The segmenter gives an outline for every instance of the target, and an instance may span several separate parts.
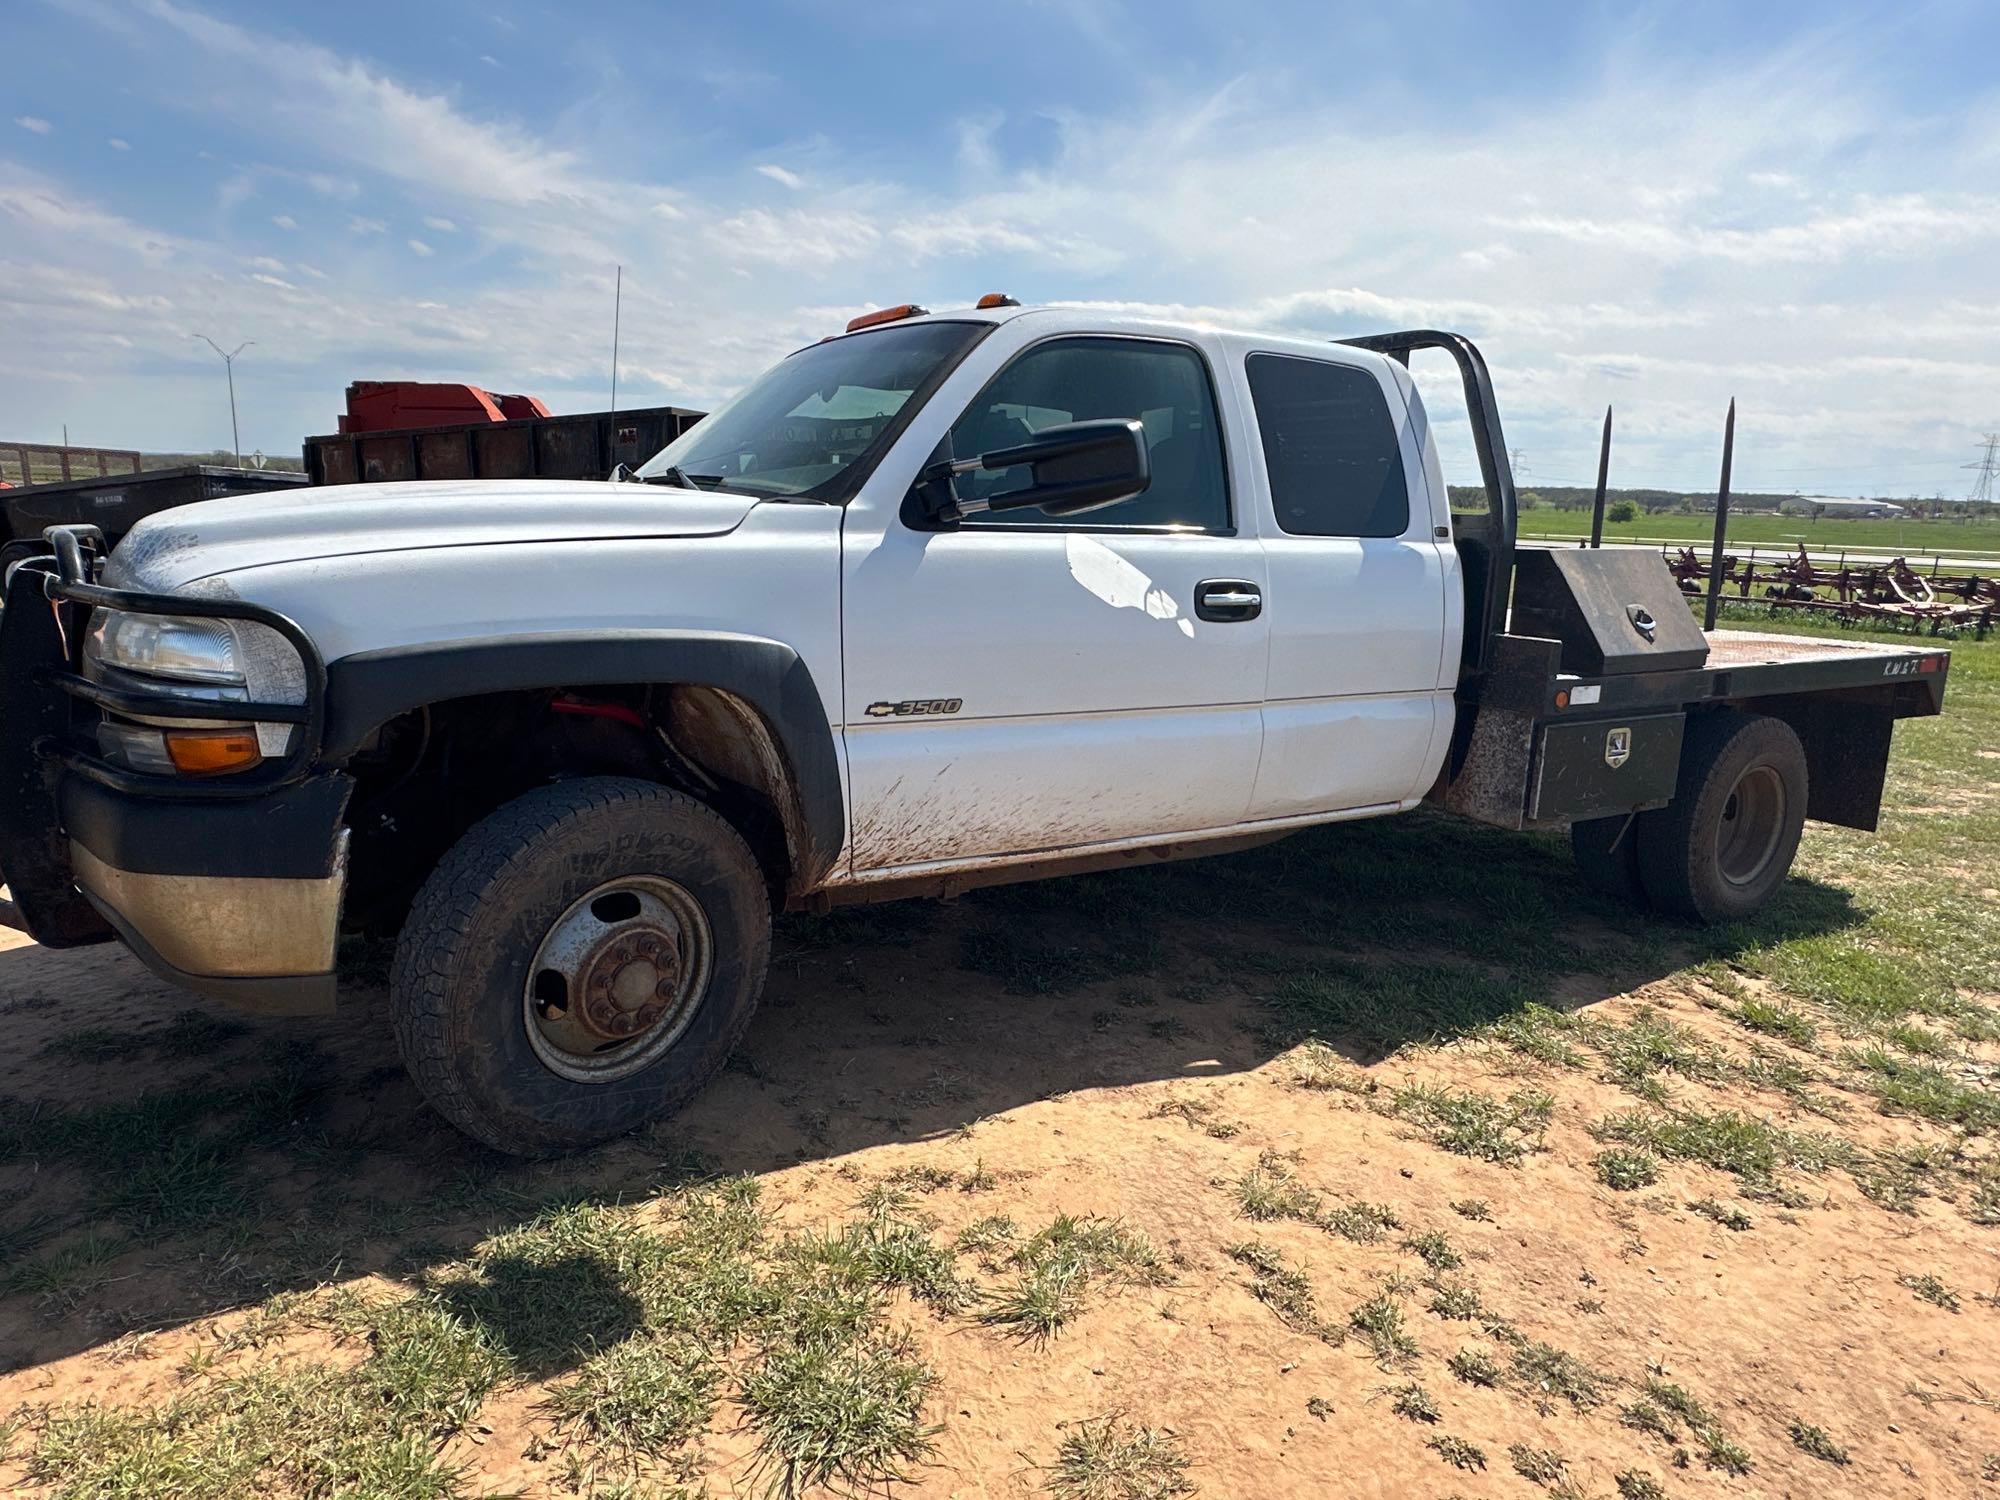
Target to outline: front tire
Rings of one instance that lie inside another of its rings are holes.
[[[390,989],[392,1020],[404,1062],[430,1104],[466,1134],[505,1153],[540,1155],[594,1145],[682,1107],[719,1069],[744,1033],[761,993],[768,964],[771,907],[762,874],[743,838],[711,809],[668,789],[638,780],[597,776],[559,783],[519,797],[476,825],[449,851],[419,891],[399,940]]]
[[[1689,718],[1676,795],[1666,808],[1640,815],[1637,826],[1640,875],[1649,899],[1658,909],[1699,923],[1718,924],[1746,919],[1760,909],[1783,882],[1795,857],[1806,815],[1808,787],[1806,755],[1796,733],[1781,720],[1728,709]]]

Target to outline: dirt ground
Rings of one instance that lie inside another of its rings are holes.
[[[1696,933],[1581,890],[1562,846],[1423,815],[1321,830],[1238,855],[780,922],[765,1002],[739,1054],[683,1115],[592,1152],[529,1164],[473,1146],[427,1111],[396,1059],[378,950],[352,949],[337,1017],[254,1021],[167,988],[117,947],[58,953],[0,941],[0,1488],[65,1496],[753,1496],[836,1493],[1097,1500],[1338,1495],[1648,1500],[1709,1495],[2000,1496],[2000,642],[1958,642],[1945,717],[1902,724],[1879,832],[1810,828],[1794,878],[1753,923]]]
[[[1152,1429],[1188,1461],[1182,1478],[1070,1493],[1276,1495],[1643,1495],[1648,1474],[1670,1495],[2000,1495],[2000,1234],[1939,1193],[1885,1207],[1842,1170],[1788,1172],[1748,1194],[1741,1174],[1669,1159],[1651,1185],[1617,1192],[1592,1171],[1598,1122],[1639,1102],[1607,1072],[1541,1062],[1485,1032],[1380,1056],[1275,1042],[1268,1000],[1229,955],[1270,938],[1241,919],[1173,916],[1141,969],[1072,985],[981,946],[1019,907],[913,905],[787,929],[763,1011],[739,1059],[687,1113],[653,1133],[557,1165],[519,1165],[470,1145],[430,1116],[398,1068],[379,987],[350,987],[335,1020],[192,1023],[224,1013],[166,988],[117,948],[55,954],[17,940],[0,952],[7,1041],[0,1086],[18,1114],[113,1105],[250,1076],[290,1048],[294,1114],[230,1169],[252,1196],[189,1229],[133,1233],[116,1162],[16,1155],[0,1172],[11,1223],[52,1225],[53,1245],[105,1243],[85,1274],[0,1300],[0,1411],[22,1414],[1,1479],[27,1487],[37,1413],[76,1402],[157,1407],[185,1388],[191,1349],[234,1346],[277,1294],[344,1285],[406,1286],[414,1265],[461,1255],[553,1194],[588,1193],[645,1207],[686,1170],[755,1176],[776,1223],[792,1230],[850,1222],[870,1184],[904,1182],[909,1212],[943,1239],[994,1214],[1031,1226],[1063,1213],[1114,1218],[1160,1252],[1159,1284],[1106,1285],[1054,1336],[1038,1341],[900,1297],[893,1312],[936,1377],[923,1414],[938,1429],[929,1459],[880,1492],[917,1496],[1023,1496],[1051,1488],[1058,1445],[1088,1419],[1112,1416]],[[1555,1013],[1612,1029],[1644,1016],[1731,1066],[1761,1049],[1678,951],[1616,977],[1571,972],[1556,984]],[[548,1494],[598,1486],[560,1463],[543,1380],[504,1385],[443,1448],[469,1494]],[[1403,1089],[1546,1090],[1546,1126],[1522,1126],[1514,1161],[1461,1154]],[[1344,1237],[1315,1210],[1253,1220],[1242,1188],[1261,1171],[1326,1201],[1385,1205],[1396,1226],[1371,1244]],[[713,1496],[771,1492],[747,1426],[721,1402],[692,1466]],[[1649,1380],[1685,1391],[1749,1458],[1746,1474],[1710,1466],[1699,1443],[1633,1416]],[[1785,1095],[1721,1073],[1671,1079],[1675,1109],[1738,1108],[1810,1131],[1828,1124]],[[1828,1079],[1840,1136],[1875,1151],[1966,1137],[1931,1121],[1889,1115]],[[1304,1274],[1320,1325],[1282,1317],[1239,1248],[1255,1241]],[[1381,1359],[1347,1313],[1387,1290],[1414,1345]],[[1589,1368],[1584,1387],[1509,1362],[1521,1346],[1564,1351]],[[81,1020],[98,1036],[145,1038],[192,1030],[197,1047],[64,1046]],[[1491,1386],[1453,1376],[1448,1358],[1488,1351],[1503,1373]],[[1476,1293],[1478,1317],[1450,1318],[1426,1309],[1445,1285]],[[1811,1456],[1790,1434],[1799,1423],[1824,1431],[1843,1461]],[[272,1349],[337,1357],[318,1335],[278,1333]],[[1415,1383],[1430,1394],[1432,1417],[1400,1415],[1397,1390]],[[1997,1049],[1981,1041],[1962,1055],[1989,1079]],[[1921,1276],[1948,1290],[1949,1307],[1911,1290]],[[1729,1228],[1695,1203],[1744,1215]]]

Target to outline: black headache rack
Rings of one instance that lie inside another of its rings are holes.
[[[1412,352],[1435,348],[1450,354],[1459,369],[1487,501],[1487,514],[1454,516],[1455,543],[1464,563],[1467,592],[1460,676],[1470,679],[1493,668],[1496,639],[1506,630],[1517,531],[1517,501],[1491,378],[1480,350],[1465,336],[1431,328],[1349,338],[1337,342],[1390,356],[1407,368]]]
[[[325,723],[326,668],[316,646],[296,623],[277,611],[242,601],[111,588],[93,581],[102,560],[102,533],[92,525],[50,527],[51,553],[18,562],[8,570],[0,626],[0,841],[0,867],[13,898],[13,911],[0,911],[0,919],[53,948],[104,940],[111,931],[76,888],[55,791],[60,772],[74,773],[116,793],[162,799],[232,801],[256,797],[306,779],[318,753]],[[302,704],[198,700],[163,691],[114,688],[88,680],[77,670],[89,611],[99,606],[133,613],[247,621],[270,628],[297,651],[305,671],[306,701]],[[105,715],[288,726],[287,751],[247,771],[213,778],[154,775],[112,765],[96,752],[95,727]]]

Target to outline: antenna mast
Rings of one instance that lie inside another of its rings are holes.
[[[617,405],[617,384],[620,317],[622,309],[622,263],[616,267],[614,297],[614,330],[611,369],[611,386],[610,409],[615,412]]]

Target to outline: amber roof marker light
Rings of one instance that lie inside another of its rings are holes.
[[[1017,307],[1021,305],[1018,300],[1005,293],[993,292],[982,295],[976,303],[976,309],[983,310],[1008,307]]]
[[[856,316],[847,323],[846,331],[850,333],[881,324],[924,315],[929,310],[914,303],[905,303]]]

